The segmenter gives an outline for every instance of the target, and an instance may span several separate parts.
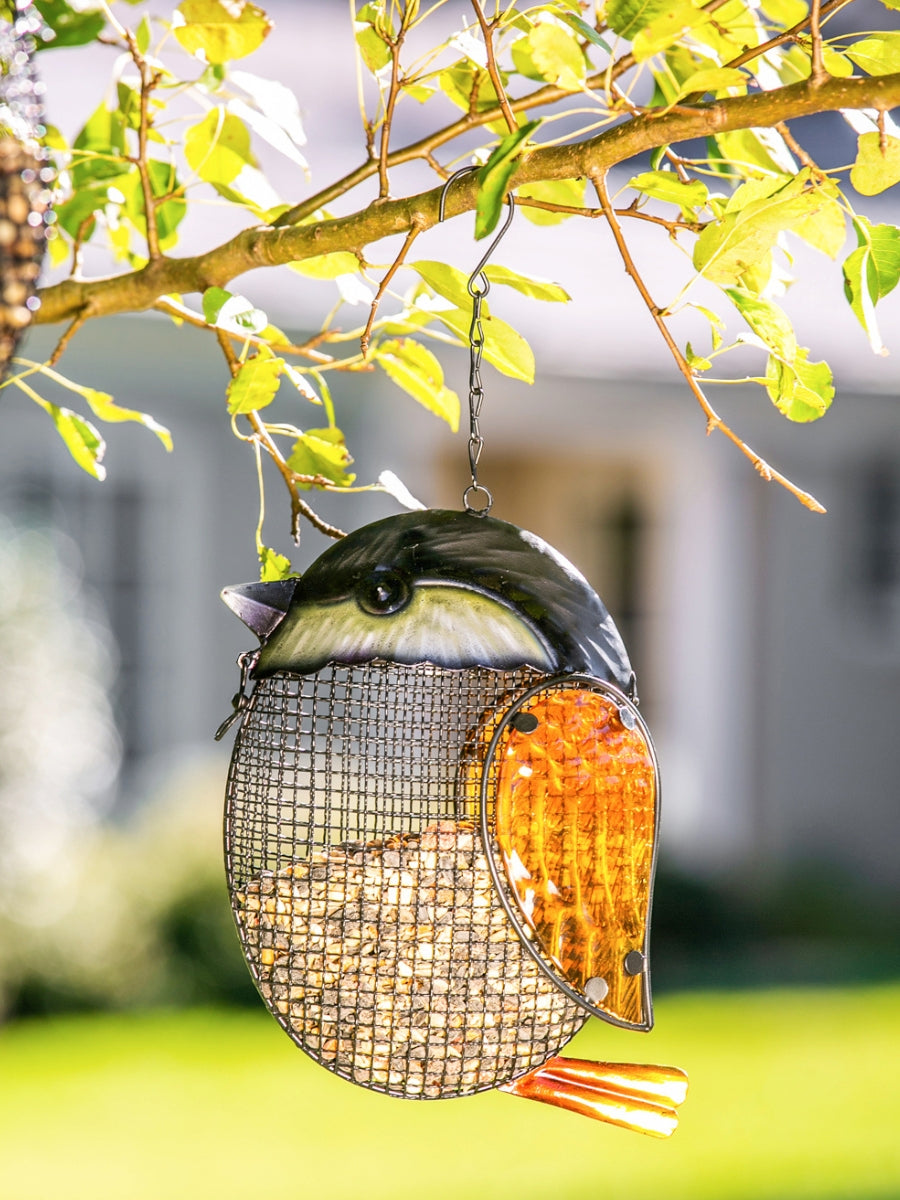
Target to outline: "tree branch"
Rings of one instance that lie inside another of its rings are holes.
[[[471,0],[472,7],[482,32],[485,46],[488,72],[497,97],[503,117],[506,122],[508,130],[512,133],[517,131],[518,125],[509,103],[500,75],[496,60],[493,39],[494,24],[486,19],[479,0]]]
[[[310,225],[249,229],[208,253],[184,258],[161,258],[134,272],[95,280],[67,279],[41,291],[42,305],[35,315],[36,323],[44,324],[73,319],[88,306],[92,317],[148,309],[164,294],[202,292],[209,286],[225,286],[234,278],[251,269],[282,264],[340,250],[359,252],[365,245],[391,235],[408,233],[416,224],[427,230],[437,223],[441,187],[411,197],[374,204],[354,214]],[[663,115],[632,118],[584,142],[535,149],[522,160],[509,184],[511,188],[538,181],[600,176],[613,166],[649,149],[705,135],[752,127],[775,127],[779,122],[818,112],[846,108],[873,108],[884,111],[900,104],[900,73],[878,77],[829,78],[818,87],[810,80],[772,91],[724,99]],[[474,209],[478,190],[476,178],[462,178],[447,199],[447,218]]]
[[[707,418],[707,434],[719,429],[750,461],[765,480],[778,482],[812,511],[823,514],[826,510],[814,497],[803,491],[769,465],[724,422],[710,403],[691,368],[671,334],[663,318],[661,309],[655,303],[634,263],[612,205],[607,188],[605,175],[598,174],[592,180],[602,209],[607,219],[626,271],[630,275],[675,361]]]

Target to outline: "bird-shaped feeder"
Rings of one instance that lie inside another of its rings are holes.
[[[688,1081],[677,1068],[598,1063],[559,1056],[590,1014],[623,1028],[645,1031],[652,1027],[648,932],[659,806],[659,773],[650,735],[637,707],[635,679],[624,645],[603,603],[577,569],[539,537],[486,514],[492,497],[478,482],[478,288],[473,314],[470,458],[472,478],[462,511],[425,510],[394,516],[359,529],[325,551],[301,578],[226,588],[222,598],[259,638],[260,647],[239,657],[243,679],[224,729],[239,721],[227,784],[225,835],[228,882],[243,952],[265,1004],[291,1038],[313,1058],[340,1077],[392,1096],[427,1099],[462,1096],[495,1087],[658,1136],[671,1134]]]
[[[55,174],[38,139],[44,134],[42,103],[43,86],[37,78],[33,61],[36,42],[45,28],[35,8],[24,0],[14,0],[10,19],[0,19],[0,378],[4,375],[18,342],[39,303],[35,293],[45,248],[46,228],[51,220],[49,189]]]

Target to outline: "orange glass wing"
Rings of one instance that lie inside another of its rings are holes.
[[[611,1021],[648,1029],[651,1021],[645,951],[654,855],[657,794],[655,759],[647,737],[627,708],[625,724],[616,698],[580,686],[558,687],[532,696],[504,728],[494,752],[488,795],[493,798],[493,826],[513,902],[538,949],[566,982]]]

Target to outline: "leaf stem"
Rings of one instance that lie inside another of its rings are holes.
[[[368,357],[370,340],[372,329],[380,303],[393,277],[403,263],[412,244],[424,227],[421,222],[416,222],[409,231],[398,254],[381,281],[372,302],[368,319],[360,340],[361,351],[364,359]]]

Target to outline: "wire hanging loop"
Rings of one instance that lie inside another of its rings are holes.
[[[469,378],[469,431],[468,452],[471,481],[463,493],[463,504],[466,511],[481,516],[487,516],[493,504],[493,497],[489,489],[478,482],[478,467],[484,444],[480,429],[480,417],[484,396],[481,369],[485,340],[481,314],[483,302],[490,289],[490,282],[484,269],[512,222],[515,210],[515,198],[510,191],[507,195],[508,213],[504,223],[468,279],[467,289],[472,299],[472,317],[469,333],[470,363]],[[445,183],[440,196],[438,221],[444,221],[447,194],[454,180],[479,169],[477,165],[469,165],[453,173]]]

